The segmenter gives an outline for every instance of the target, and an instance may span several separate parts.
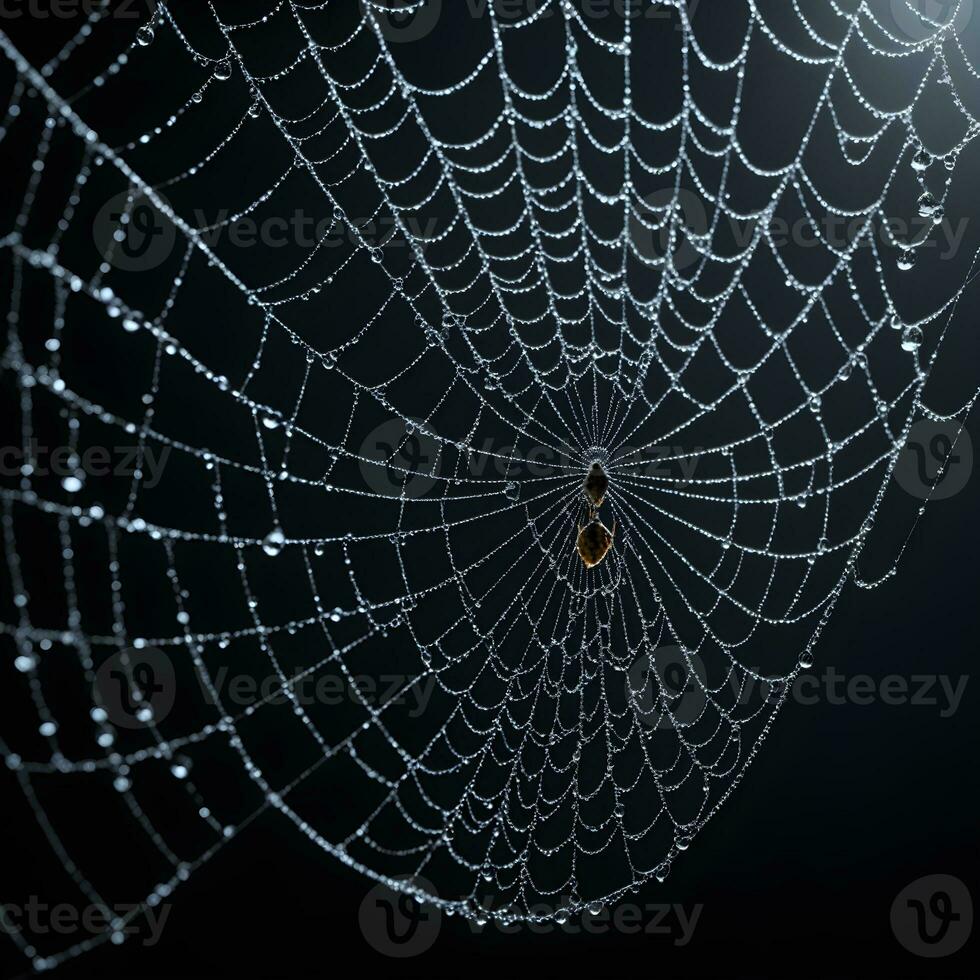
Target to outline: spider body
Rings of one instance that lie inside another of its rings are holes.
[[[595,510],[599,508],[603,502],[609,483],[607,476],[599,462],[594,462],[587,475],[584,485],[585,492]]]
[[[597,517],[593,516],[591,520],[583,527],[579,525],[577,541],[577,551],[587,569],[593,568],[602,562],[613,544],[616,525],[614,520],[612,531],[608,530]]]

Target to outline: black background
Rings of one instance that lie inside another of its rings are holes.
[[[644,887],[635,902],[704,905],[690,944],[676,947],[674,935],[608,934],[501,935],[492,925],[480,931],[458,919],[443,919],[439,938],[428,952],[401,962],[381,956],[361,934],[357,912],[370,885],[315,849],[276,813],[265,813],[178,890],[159,945],[141,950],[138,938],[118,948],[103,946],[59,969],[63,976],[315,976],[352,968],[404,975],[489,975],[518,968],[597,973],[648,971],[665,975],[966,976],[976,940],[948,959],[921,961],[900,946],[888,922],[892,900],[907,883],[927,874],[952,873],[977,892],[977,753],[980,748],[977,695],[972,674],[980,631],[976,563],[980,529],[976,476],[959,495],[931,505],[913,537],[897,577],[873,592],[848,589],[818,653],[818,669],[832,665],[845,675],[969,678],[956,714],[943,718],[940,704],[842,703],[788,704],[740,789],[677,864],[666,883]],[[0,772],[5,804],[2,868],[11,873],[28,854],[29,820],[10,775]],[[943,365],[948,377],[968,391],[978,362],[973,292],[958,320],[955,363]],[[19,23],[9,31],[22,50],[51,50],[47,26]],[[0,952],[4,975],[15,975],[26,965],[9,943]],[[124,837],[104,860],[123,866],[130,860]],[[142,111],[138,86],[132,106],[115,105],[119,114]],[[47,856],[26,874],[44,878],[50,865]],[[970,182],[962,175],[961,202],[970,201]],[[12,393],[4,374],[4,404]],[[81,810],[77,820],[94,819]]]

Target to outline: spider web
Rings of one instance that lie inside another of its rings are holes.
[[[51,967],[108,939],[121,942],[130,917],[161,902],[260,815],[275,810],[317,846],[362,874],[473,919],[554,919],[611,902],[666,873],[738,784],[847,587],[873,587],[893,574],[925,505],[886,491],[912,425],[923,417],[960,426],[977,394],[940,413],[923,396],[972,270],[971,258],[939,263],[935,242],[974,135],[977,82],[955,2],[937,18],[891,3],[760,3],[630,5],[598,18],[571,0],[545,0],[518,13],[496,5],[415,3],[404,20],[374,2],[278,3],[246,18],[238,4],[164,5],[143,25],[98,11],[47,60],[28,61],[4,33],[4,153],[21,180],[2,244],[11,300],[1,373],[24,464],[1,488],[7,585],[2,618],[7,713],[0,751],[73,886],[112,917],[104,935],[43,952],[18,932],[13,937],[37,968]],[[61,788],[105,815],[104,835],[134,827],[150,878],[114,881],[84,862],[96,835],[73,831]],[[594,460],[611,478],[601,518],[616,534],[606,561],[586,572],[573,545],[586,513],[581,481]],[[131,470],[92,476],[86,447],[135,446]],[[231,235],[244,219],[277,231],[294,213],[293,238],[241,246]],[[224,684],[229,672],[272,679],[247,705]],[[41,471],[38,445],[64,445],[68,474]],[[302,694],[327,676],[349,693],[340,704]],[[119,114],[115,98],[125,84],[146,95],[139,115]],[[135,723],[113,710],[109,671],[122,678]],[[166,244],[151,264],[129,251],[134,234]],[[138,888],[141,906],[120,916],[108,891]]]

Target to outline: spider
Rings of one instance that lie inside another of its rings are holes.
[[[616,524],[614,519],[612,531],[608,530],[597,517],[598,511],[604,500],[609,484],[609,480],[600,462],[594,461],[589,469],[584,484],[584,489],[588,502],[588,522],[583,526],[579,526],[576,545],[578,553],[587,569],[594,567],[601,563],[612,546],[615,534]]]
[[[613,544],[616,527],[615,519],[611,531],[604,526],[597,516],[595,510],[591,510],[589,522],[584,526],[579,526],[576,546],[578,553],[587,569],[595,567],[603,561]]]
[[[609,483],[608,478],[600,463],[596,461],[592,465],[585,480],[584,487],[587,496],[595,509],[599,508],[603,502]]]

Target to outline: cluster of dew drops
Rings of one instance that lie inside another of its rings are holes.
[[[946,188],[939,200],[928,187],[926,176],[929,169],[937,159],[920,144],[910,162],[922,189],[917,204],[918,215],[924,219],[930,219],[935,226],[941,224],[945,217],[944,201],[951,180],[946,178]],[[906,324],[897,312],[892,313],[890,326],[901,334],[901,346],[903,350],[913,353],[918,351],[923,341],[923,331],[918,324]],[[924,235],[917,241],[913,240],[903,247],[897,259],[897,268],[902,271],[909,271],[914,268],[918,249],[928,238]],[[980,126],[974,124],[959,146],[948,152],[943,159],[945,167],[950,173],[954,170],[958,153],[965,144],[980,134]],[[227,81],[231,76],[234,68],[229,57],[216,61],[212,76],[216,81]],[[148,47],[155,40],[155,29],[151,20],[139,28],[136,35],[137,45]],[[262,111],[258,100],[249,108],[249,115],[255,117]],[[205,86],[190,97],[194,103],[201,103]],[[507,495],[510,500],[516,499],[512,484],[508,484]]]
[[[920,142],[911,159],[911,167],[922,190],[917,200],[918,217],[932,222],[933,227],[940,225],[945,218],[945,200],[951,181],[952,172],[955,168],[958,155],[964,146],[980,133],[980,126],[974,123],[959,145],[942,157],[933,156]],[[906,324],[897,312],[893,312],[889,325],[901,335],[901,348],[907,352],[916,353],[923,343],[923,332],[919,324]],[[917,250],[928,240],[928,234],[923,234],[918,239],[907,243],[898,256],[897,268],[905,273],[915,268]],[[944,180],[945,184],[944,191],[939,199],[929,188],[927,176],[930,168],[940,160],[949,174]]]
[[[920,142],[911,158],[911,167],[921,188],[917,203],[918,215],[938,227],[945,218],[945,201],[958,155],[965,145],[980,134],[980,125],[973,123],[961,142],[942,157],[933,156]],[[906,323],[898,312],[893,309],[889,324],[900,336],[900,346],[905,351],[916,355],[924,340],[922,327],[916,323]],[[928,232],[903,245],[895,264],[900,271],[909,272],[915,267],[918,249],[928,240]],[[929,169],[940,160],[950,174],[945,179],[945,187],[939,199],[929,188],[927,177]],[[287,542],[284,532],[277,525],[263,541],[261,546],[267,555],[274,557],[281,553]],[[223,81],[230,79],[233,73],[233,65],[229,56],[213,62],[212,80]],[[136,45],[143,47],[151,45],[155,38],[155,28],[151,20],[140,27],[136,35]],[[504,494],[509,501],[516,503],[520,496],[520,485],[512,481],[505,483]],[[195,103],[201,103],[205,89],[210,83],[210,78],[202,88],[194,92],[190,99]],[[253,118],[261,114],[261,106],[257,96],[248,113]],[[951,85],[951,80],[944,76],[943,82]]]
[[[219,81],[226,81],[231,78],[233,71],[232,61],[228,56],[216,62],[212,75],[213,79]],[[139,27],[136,36],[136,42],[138,46],[147,47],[154,41],[156,32],[152,20]],[[198,105],[203,101],[205,85],[202,89],[195,91],[191,97],[191,101]],[[254,118],[261,112],[257,103],[249,109],[249,115]],[[204,63],[205,59],[198,57],[199,62]]]

